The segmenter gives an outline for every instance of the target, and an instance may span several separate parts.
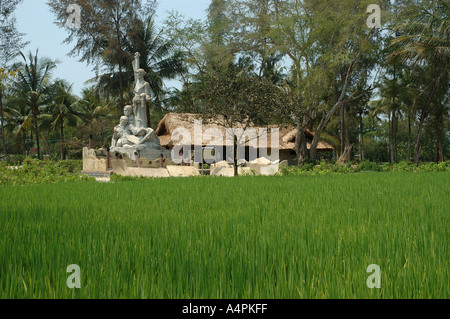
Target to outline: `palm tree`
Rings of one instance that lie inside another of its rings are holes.
[[[4,77],[6,80],[7,76],[6,71],[4,68],[0,68],[0,114],[1,132],[2,136],[3,156],[5,161],[7,156],[5,137],[5,133],[4,124],[5,120],[3,106],[3,89],[4,91],[3,85],[3,81]]]
[[[21,141],[22,151],[25,156],[27,152],[26,142],[28,131],[32,130],[33,126],[33,119],[31,111],[26,105],[20,105],[16,110],[16,128],[14,134],[14,136],[18,144],[18,146]]]
[[[33,117],[36,138],[38,158],[40,159],[39,128],[39,123],[38,121],[40,113],[40,107],[46,103],[46,95],[50,82],[51,73],[56,66],[56,62],[52,61],[48,58],[38,58],[38,49],[34,55],[30,52],[27,59],[21,51],[20,54],[24,61],[16,65],[16,69],[22,70],[18,74],[18,79],[14,87],[15,94],[23,96],[26,100],[26,103],[31,110]]]
[[[392,57],[399,57],[404,61],[408,61],[413,64],[428,63],[441,63],[447,66],[450,61],[450,44],[449,40],[450,26],[450,6],[448,2],[443,0],[439,0],[431,2],[434,6],[427,8],[424,5],[419,8],[412,8],[410,12],[408,21],[398,27],[399,36],[392,40],[392,44],[400,44],[401,48],[392,54]]]
[[[427,93],[427,101],[421,112],[415,146],[415,162],[418,166],[420,153],[420,139],[425,120],[429,113],[429,108],[441,86],[448,86],[448,66],[450,62],[450,43],[449,39],[450,31],[450,7],[447,1],[442,0],[432,1],[430,7],[421,6],[420,8],[412,8],[407,23],[399,27],[400,35],[391,42],[394,44],[399,44],[401,48],[392,54],[392,58],[400,58],[406,63],[413,66],[423,66],[427,68],[429,73],[433,74],[433,78],[430,84],[423,89],[422,94]]]
[[[85,124],[83,128],[88,131],[90,135],[96,134],[101,137],[102,141],[101,141],[104,145],[103,135],[108,129],[110,123],[107,119],[111,117],[110,111],[111,103],[103,98],[103,96],[93,87],[88,88],[84,88],[82,91],[82,97],[77,103],[77,108],[79,113],[83,119]]]
[[[412,68],[404,67],[399,75],[399,87],[402,88],[398,93],[398,100],[400,103],[400,109],[404,115],[407,119],[408,127],[408,140],[407,161],[411,161],[412,141],[412,121],[415,119],[420,98],[420,85],[425,81],[426,77],[420,75],[421,71],[417,68]]]
[[[153,14],[144,21],[137,19],[133,22],[127,36],[128,41],[126,46],[126,50],[128,55],[126,65],[127,69],[124,73],[124,79],[122,84],[122,88],[126,88],[131,91],[134,80],[134,73],[131,62],[134,58],[134,52],[140,52],[140,65],[147,73],[146,79],[149,83],[153,94],[152,106],[156,108],[161,108],[164,94],[166,93],[164,86],[164,80],[174,79],[176,76],[184,71],[182,53],[174,51],[174,44],[164,38],[161,31],[157,32]],[[119,77],[114,71],[116,66],[114,60],[110,55],[110,51],[104,51],[102,55],[104,62],[112,70],[96,78],[98,82],[98,87],[103,91],[121,94]],[[147,113],[147,117],[150,122],[150,117]],[[130,94],[129,99],[133,98]],[[123,108],[124,104],[119,107]]]
[[[179,74],[185,71],[183,65],[183,57],[181,52],[175,51],[173,42],[165,39],[162,34],[162,30],[158,32],[155,25],[154,16],[150,15],[145,21],[137,20],[136,27],[137,35],[131,39],[130,53],[140,52],[140,65],[147,73],[147,79],[154,95],[155,101],[159,103],[165,92],[163,81],[173,79]]]
[[[16,141],[16,147],[21,143],[23,154],[26,154],[26,139],[29,131],[33,129],[33,116],[30,108],[27,102],[26,97],[22,95],[12,94],[7,94],[6,96],[7,106],[9,106],[5,109],[5,113],[10,131],[14,133],[14,138]]]
[[[72,86],[67,81],[58,79],[49,87],[49,97],[52,102],[43,108],[43,113],[41,117],[43,127],[54,129],[58,128],[60,132],[60,140],[61,160],[65,160],[64,137],[64,127],[66,126],[77,127],[82,121],[76,108],[77,99],[71,94]]]

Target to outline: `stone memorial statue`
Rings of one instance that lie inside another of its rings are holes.
[[[145,70],[141,69],[139,62],[140,54],[136,52],[135,58],[133,62],[133,66],[135,81],[134,93],[133,104],[133,110],[136,117],[136,125],[140,127],[147,127],[147,111],[146,113],[147,101],[151,101],[150,90],[150,84],[143,79],[146,74]]]
[[[120,123],[115,127],[111,144],[111,152],[126,154],[131,158],[134,158],[135,151],[142,157],[150,159],[159,158],[161,153],[161,146],[158,138],[153,129],[147,127],[147,104],[151,99],[150,84],[143,79],[146,73],[139,65],[139,53],[136,53],[133,63],[133,67],[135,76],[135,81],[133,105],[128,105],[124,107],[124,115],[120,119]]]

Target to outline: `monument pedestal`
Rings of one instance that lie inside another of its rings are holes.
[[[134,159],[135,157],[135,152],[138,154],[139,158],[142,158],[150,160],[155,160],[160,158],[161,154],[163,154],[163,157],[167,158],[167,150],[163,149],[159,146],[160,147],[149,148],[145,148],[141,149],[138,147],[128,146],[124,146],[126,147],[117,147],[111,148],[111,153],[114,158],[116,153],[118,153],[122,155],[126,154],[130,159]]]

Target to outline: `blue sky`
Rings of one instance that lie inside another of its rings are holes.
[[[92,67],[78,61],[78,57],[68,57],[67,55],[73,46],[62,43],[68,34],[64,30],[57,27],[54,23],[55,17],[50,11],[46,0],[25,0],[17,7],[16,16],[20,32],[26,33],[25,39],[31,43],[23,50],[27,54],[30,50],[34,53],[37,48],[39,49],[39,55],[48,57],[52,59],[57,59],[62,63],[59,63],[54,73],[54,78],[62,78],[67,80],[73,84],[73,92],[78,95],[84,86],[84,82],[95,76],[91,71]],[[160,0],[157,11],[157,20],[162,27],[161,21],[163,21],[169,11],[176,10],[186,17],[198,19],[204,19],[206,16],[206,12],[211,0]],[[179,86],[173,81],[166,84],[169,86]]]

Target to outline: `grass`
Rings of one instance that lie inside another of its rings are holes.
[[[88,183],[71,183],[21,186],[0,186],[0,298],[450,298],[449,207],[450,173],[391,173],[311,176],[161,179],[106,184]],[[377,263],[381,268],[381,289],[368,289],[366,267]],[[81,268],[81,289],[67,289],[68,264],[78,264]]]

